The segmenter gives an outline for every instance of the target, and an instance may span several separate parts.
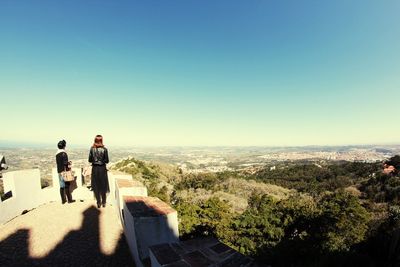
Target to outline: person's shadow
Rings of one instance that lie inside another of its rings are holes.
[[[64,238],[62,242],[49,252],[46,257],[40,258],[33,258],[29,256],[28,246],[30,229],[20,229],[16,232],[0,242],[0,266],[135,266],[129,251],[129,248],[122,233],[120,237],[115,252],[111,255],[106,255],[102,253],[100,247],[99,218],[99,211],[92,206],[87,209],[83,212],[84,217],[82,225],[80,229],[69,232]]]

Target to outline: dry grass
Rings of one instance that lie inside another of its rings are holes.
[[[221,190],[215,191],[200,189],[193,189],[193,188],[177,192],[177,196],[193,204],[200,204],[208,199],[212,197],[217,197],[228,202],[234,211],[241,214],[248,206],[248,198],[253,194],[257,194],[261,195],[266,194],[272,197],[277,201],[288,198],[288,197],[297,192],[294,190],[290,190],[279,186],[257,182],[253,180],[247,181],[249,180],[230,178],[217,187]]]
[[[247,199],[251,194],[257,194],[261,195],[266,194],[278,200],[285,199],[295,192],[295,190],[291,190],[280,186],[258,182],[254,180],[249,180],[241,179],[231,178],[221,184],[220,187],[222,191],[238,196],[240,196]]]
[[[348,186],[350,187],[346,187],[344,190],[350,194],[359,198],[359,196],[360,198],[362,194],[360,190],[354,186]]]
[[[240,213],[244,211],[248,205],[248,198],[253,194],[262,195],[266,194],[278,201],[287,198],[297,191],[291,190],[280,186],[258,182],[254,180],[249,180],[234,178],[229,178],[223,182],[214,186],[213,190],[208,190],[199,188],[197,189],[190,188],[176,192],[176,196],[191,203],[199,205],[211,197],[217,197],[228,202],[234,211]],[[172,194],[173,188],[173,184],[179,183],[183,177],[176,166],[170,164],[155,162],[142,161],[150,172],[157,175],[157,188],[159,189],[165,185],[168,189],[168,193]],[[112,169],[133,174],[134,179],[141,181],[146,184],[150,182],[142,177],[142,169],[134,161],[128,161],[127,164],[118,168],[112,168]]]

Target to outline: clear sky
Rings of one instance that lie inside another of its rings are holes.
[[[270,146],[303,145],[379,144],[400,142],[400,1],[338,0],[287,1],[283,0],[243,1],[174,1],[132,1],[13,1],[1,0],[0,5],[0,141],[55,143],[63,137],[71,144],[90,144],[96,134],[103,134],[107,145],[266,145]]]

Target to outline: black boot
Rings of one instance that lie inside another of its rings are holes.
[[[95,189],[94,193],[96,200],[98,209],[99,208],[101,207],[101,202],[100,193],[96,190]]]
[[[66,202],[66,198],[64,188],[60,188],[60,194],[62,202],[62,204],[65,204]]]
[[[105,207],[106,205],[106,192],[102,192],[101,194],[102,198],[102,206]]]
[[[68,187],[66,184],[65,191],[68,201],[68,203],[72,203],[76,201],[72,199],[72,197],[71,193],[69,189],[69,185]]]

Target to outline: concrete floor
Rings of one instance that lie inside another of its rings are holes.
[[[0,266],[134,266],[121,226],[114,207],[108,206],[98,209],[94,201],[80,201],[69,204],[63,204],[56,202],[43,205],[0,226]]]

